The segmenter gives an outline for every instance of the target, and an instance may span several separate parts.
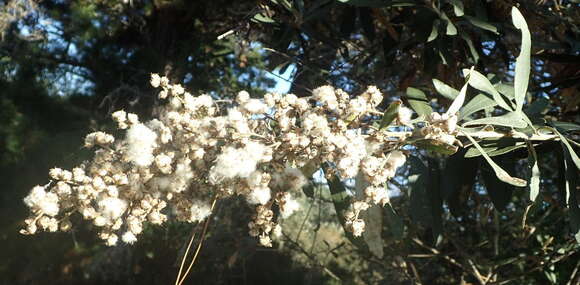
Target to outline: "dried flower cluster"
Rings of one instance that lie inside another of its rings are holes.
[[[44,186],[35,186],[24,201],[33,214],[27,219],[22,234],[34,234],[39,229],[53,232],[59,230],[65,231],[71,228],[70,215],[76,212],[99,228],[99,236],[109,245],[117,244],[119,238],[126,243],[133,243],[142,231],[144,223],[162,224],[169,218],[192,223],[202,221],[211,214],[211,200],[232,196],[242,196],[256,212],[248,225],[250,235],[257,237],[262,246],[271,246],[271,235],[280,233],[281,229],[277,221],[289,216],[300,208],[293,197],[307,182],[312,172],[305,169],[317,169],[323,162],[334,167],[326,175],[338,175],[342,180],[360,175],[368,182],[363,197],[352,204],[352,211],[347,214],[348,229],[359,236],[364,229],[364,221],[357,216],[372,204],[384,205],[390,200],[384,183],[395,175],[396,169],[405,163],[405,152],[400,150],[405,144],[405,136],[392,136],[371,126],[380,114],[375,107],[384,99],[377,87],[370,87],[362,94],[353,98],[343,91],[329,86],[323,86],[314,90],[311,98],[299,98],[294,95],[266,94],[263,99],[255,99],[243,90],[233,101],[217,100],[208,95],[193,96],[180,85],[171,85],[167,78],[153,74],[151,80],[152,87],[160,88],[159,98],[165,100],[158,118],[145,122],[140,121],[138,116],[121,110],[111,115],[119,128],[126,130],[124,139],[117,139],[103,132],[90,133],[85,140],[85,147],[96,149],[93,159],[69,171],[56,168],[49,171],[51,182]],[[436,139],[451,141],[455,121],[434,114],[423,133]],[[401,107],[396,122],[409,126],[411,110]]]

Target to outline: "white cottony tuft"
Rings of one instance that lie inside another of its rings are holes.
[[[58,196],[55,194],[50,192],[46,192],[44,187],[40,186],[36,186],[30,191],[29,195],[24,198],[24,203],[30,208],[34,210],[40,211],[45,214],[49,216],[56,216],[59,211]]]
[[[211,213],[211,209],[210,205],[206,202],[205,201],[195,200],[192,205],[190,209],[191,214],[189,220],[192,222],[199,222],[205,220]]]
[[[261,205],[265,205],[270,200],[271,196],[271,192],[269,188],[265,187],[262,187],[258,188],[252,189],[246,199],[249,204],[254,205],[259,204]]]
[[[128,129],[126,139],[126,150],[125,155],[128,161],[132,162],[139,166],[149,166],[153,162],[154,158],[153,152],[156,147],[157,134],[143,124],[139,123],[132,126]]]

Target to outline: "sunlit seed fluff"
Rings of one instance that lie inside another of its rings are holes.
[[[121,199],[112,197],[109,197],[98,200],[99,212],[103,217],[109,221],[117,220],[125,211],[127,207],[127,202]]]
[[[405,154],[401,151],[397,150],[394,150],[387,155],[388,161],[387,159],[387,163],[395,169],[396,169],[405,164],[406,158]]]
[[[249,99],[242,105],[244,110],[252,114],[259,114],[266,113],[268,109],[267,105],[262,102],[261,100],[257,99]]]
[[[365,224],[364,220],[360,219],[357,219],[353,221],[352,222],[350,225],[350,228],[353,234],[353,235],[357,237],[362,235],[362,234],[365,230]]]
[[[128,160],[140,166],[149,166],[153,161],[154,157],[153,152],[157,145],[156,144],[157,134],[151,130],[143,124],[137,124],[132,126],[128,129],[126,137],[125,156]]]
[[[135,235],[132,232],[128,231],[122,235],[122,240],[123,242],[128,244],[132,244],[137,241],[137,239]]]
[[[322,86],[317,88],[313,90],[312,95],[313,95],[313,99],[327,106],[331,109],[335,109],[337,106],[337,98],[335,94],[334,89],[332,86],[326,85],[327,86]]]
[[[265,187],[259,187],[261,188],[257,188],[251,189],[250,193],[246,196],[246,199],[249,204],[254,205],[258,204],[260,205],[264,205],[268,203],[271,198],[271,192],[269,188]]]
[[[31,191],[28,196],[24,197],[24,202],[27,206],[33,210],[40,211],[40,212],[49,216],[56,216],[59,212],[59,200],[58,196],[54,193],[46,192],[44,187],[40,186],[35,186]]]
[[[190,208],[190,216],[189,221],[192,222],[199,222],[205,220],[211,213],[211,209],[210,205],[206,202],[197,200],[199,201],[193,201],[193,203],[191,207]]]
[[[127,114],[124,110],[121,110],[114,112],[112,115],[113,120],[117,123],[120,129],[124,129],[128,127],[127,122]]]
[[[158,74],[153,73],[151,76],[150,83],[152,87],[156,88],[160,86],[161,82],[161,78]]]
[[[400,123],[404,125],[409,125],[412,116],[412,112],[411,109],[401,106],[403,107],[400,107],[398,112],[397,115],[397,119],[399,122]]]
[[[280,213],[283,218],[287,218],[300,209],[300,204],[294,199],[289,195],[287,195],[284,205],[280,208]]]
[[[236,101],[238,104],[242,104],[246,102],[250,99],[250,94],[246,91],[239,91],[236,97]]]
[[[108,246],[112,246],[116,245],[118,240],[118,236],[115,234],[110,234],[108,238],[106,240],[106,245]]]

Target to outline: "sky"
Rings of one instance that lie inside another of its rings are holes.
[[[291,66],[287,68],[283,74],[280,74],[278,69],[270,73],[272,73],[273,74],[268,74],[268,77],[273,79],[276,81],[276,85],[268,90],[269,92],[273,92],[281,94],[287,94],[291,87],[292,78],[296,69],[295,65],[291,65]]]

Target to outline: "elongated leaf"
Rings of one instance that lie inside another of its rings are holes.
[[[474,63],[477,63],[479,59],[479,54],[476,49],[474,45],[472,40],[467,36],[464,34],[460,35],[467,44],[473,59]]]
[[[415,156],[409,156],[409,162],[411,167],[408,179],[409,183],[409,196],[410,218],[426,227],[431,228],[436,239],[441,231],[441,222],[442,202],[440,192],[438,177],[440,176],[436,163],[428,166],[424,164],[422,160]]]
[[[478,18],[469,16],[464,16],[464,18],[468,19],[469,22],[473,25],[482,29],[490,31],[496,34],[499,34],[498,31],[497,27],[493,25]]]
[[[365,230],[363,233],[363,238],[370,252],[381,259],[384,254],[383,249],[383,240],[381,235],[382,231],[382,215],[380,207],[375,204],[368,209],[360,214],[359,217],[364,219],[365,223]],[[357,200],[362,200],[364,196],[364,191],[369,185],[361,171],[357,175],[355,182],[355,196]]]
[[[387,233],[391,235],[395,240],[401,240],[404,236],[404,224],[402,218],[398,215],[390,204],[386,204],[384,208],[385,208],[385,220],[387,227]]]
[[[421,149],[434,152],[445,155],[451,155],[457,152],[458,148],[457,146],[447,144],[438,140],[430,139],[419,139],[421,140],[414,141],[413,144],[414,145]]]
[[[428,37],[427,42],[430,42],[434,40],[438,37],[438,32],[440,21],[439,19],[435,19],[433,22],[433,26],[430,34]]]
[[[580,129],[580,125],[574,123],[554,121],[550,123],[557,129],[557,130],[566,132],[573,131],[579,131]]]
[[[457,97],[456,97],[451,105],[447,111],[446,114],[450,116],[451,115],[455,115],[460,109],[463,105],[465,100],[467,88],[470,81],[471,77],[468,77],[467,81],[462,88],[459,93]],[[473,66],[471,70],[472,72],[473,70]]]
[[[460,17],[464,15],[464,9],[463,2],[459,0],[450,0],[450,1],[454,8],[454,12],[457,17]]]
[[[573,163],[571,154],[566,147],[563,147],[564,157],[564,170],[566,198],[566,203],[569,209],[570,221],[570,226],[573,233],[578,243],[580,243],[580,207],[577,196],[578,194],[577,188],[578,178],[578,172],[572,165]]]
[[[385,111],[382,119],[380,123],[379,129],[383,129],[389,126],[389,125],[397,116],[401,105],[401,101],[395,101],[389,105]]]
[[[491,157],[500,155],[505,154],[518,149],[523,148],[526,146],[524,142],[519,142],[517,143],[509,146],[501,147],[494,146],[490,147],[483,147],[482,145],[482,148],[485,152],[489,156]],[[469,158],[481,156],[482,154],[476,147],[473,147],[469,148],[465,155],[466,158]]]
[[[520,12],[516,7],[512,7],[512,19],[514,26],[522,32],[522,41],[520,54],[516,60],[514,84],[515,92],[516,110],[522,110],[525,99],[529,81],[530,73],[531,44],[531,36],[526,22]]]
[[[352,200],[352,196],[348,192],[344,185],[337,176],[333,175],[328,181],[329,189],[331,194],[331,198],[333,202],[339,221],[344,229],[346,223],[345,214],[349,209]],[[361,249],[368,250],[367,246],[362,237],[354,237],[351,232],[345,230],[346,235],[349,240],[355,245]]]
[[[453,23],[444,12],[441,11],[441,15],[440,13],[441,18],[445,20],[447,23],[446,30],[446,34],[449,35],[457,35],[457,29]]]
[[[563,145],[567,150],[573,163],[575,164],[578,169],[579,171],[580,169],[580,159],[576,153],[575,154],[574,150],[570,144],[565,136],[564,136],[559,132],[555,129],[552,128],[552,129],[559,137]]]
[[[260,13],[255,15],[254,16],[252,20],[255,21],[265,23],[274,23],[275,21],[271,18],[263,14]]]
[[[441,242],[441,235],[443,226],[442,223],[443,206],[443,202],[440,185],[441,172],[438,159],[432,157],[428,157],[428,170],[429,170],[427,194],[429,199],[430,209],[432,220],[431,227],[434,240],[436,245]]]
[[[494,99],[498,105],[506,110],[511,111],[513,110],[505,101],[499,92],[496,90],[488,79],[480,73],[476,71],[471,71],[473,72],[469,72],[470,76],[469,82],[471,86],[477,89],[485,92],[492,95]]]
[[[337,0],[340,2],[355,6],[362,7],[373,7],[377,8],[390,6],[391,2],[393,2],[394,1],[385,0],[387,1],[381,0]]]
[[[432,109],[426,96],[421,90],[412,87],[408,87],[406,92],[406,96],[411,107],[416,112],[420,115],[429,115],[432,113]]]
[[[492,160],[477,142],[467,133],[462,131],[461,133],[467,137],[473,144],[482,154],[485,159],[493,169],[496,175],[500,180],[512,185],[520,187],[525,187],[527,184],[525,180],[511,176],[503,169]]]
[[[384,244],[382,236],[383,221],[382,208],[378,205],[374,205],[367,209],[364,213],[365,226],[365,230],[363,233],[363,237],[369,249],[369,251],[379,258],[382,258],[384,254],[383,248]]]
[[[442,198],[447,202],[451,213],[455,216],[461,216],[465,210],[469,196],[472,191],[479,163],[479,159],[464,158],[467,149],[461,149],[460,151],[446,159],[445,167],[441,176],[440,185]]]
[[[529,174],[528,183],[529,197],[530,201],[534,202],[539,194],[540,188],[540,171],[538,166],[537,155],[532,143],[529,141],[527,141],[528,151],[528,176]]]
[[[505,96],[509,99],[514,99],[515,97],[515,89],[512,85],[501,83],[496,83],[498,84],[494,84],[494,88],[500,93]]]
[[[433,79],[432,81],[435,88],[438,93],[443,96],[447,98],[452,100],[456,98],[459,93],[459,91],[448,85],[437,79]]]
[[[529,116],[539,115],[547,109],[550,103],[551,102],[547,99],[542,97],[537,99],[532,103],[531,103],[525,111]]]
[[[494,100],[483,94],[478,94],[472,99],[461,109],[460,109],[458,118],[460,121],[470,115],[476,112],[496,106],[498,104]]]
[[[526,127],[527,123],[522,119],[521,114],[516,111],[500,116],[483,118],[470,121],[463,124],[463,126],[482,125],[487,125],[485,124],[502,126],[516,128],[522,128]]]
[[[513,195],[514,186],[502,182],[498,178],[489,167],[488,165],[482,166],[481,171],[484,184],[487,192],[495,208],[499,211],[503,211],[508,204],[511,200]],[[502,168],[507,169],[511,171],[515,171],[515,160],[509,155],[505,155],[497,158],[497,162]]]
[[[410,216],[413,220],[426,226],[431,224],[433,220],[431,214],[429,200],[427,195],[428,179],[428,169],[421,159],[414,156],[409,156],[410,172],[408,177],[408,181],[410,186],[408,190],[410,206]]]

